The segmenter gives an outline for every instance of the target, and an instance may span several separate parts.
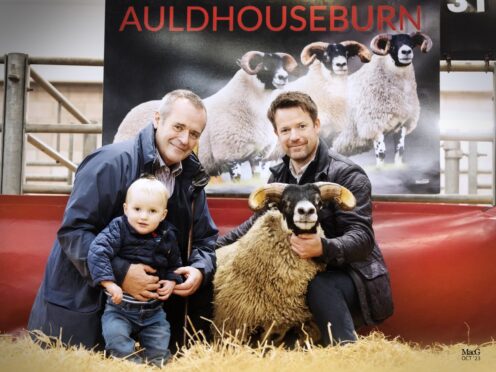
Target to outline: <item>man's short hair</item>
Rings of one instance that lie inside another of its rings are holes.
[[[160,195],[163,201],[163,207],[167,209],[167,205],[169,197],[169,193],[165,185],[153,175],[149,174],[143,174],[129,186],[126,195],[126,204],[128,201],[129,195],[134,192],[140,192],[156,194]]]
[[[175,101],[182,98],[187,99],[193,106],[199,110],[203,110],[206,115],[206,109],[201,98],[190,90],[181,89],[177,89],[168,93],[162,98],[158,111],[160,115],[161,121],[165,120],[169,114]]]
[[[309,114],[314,124],[318,117],[318,111],[317,107],[315,103],[310,96],[302,92],[296,91],[289,91],[280,94],[273,100],[267,112],[267,117],[271,122],[273,126],[275,131],[278,131],[275,122],[275,114],[278,109],[288,108],[299,107],[305,112]]]

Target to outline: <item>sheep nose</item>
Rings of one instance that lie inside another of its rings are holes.
[[[344,63],[336,63],[337,67],[345,67],[346,66],[346,62],[342,62]]]
[[[298,214],[306,216],[312,215],[316,212],[315,207],[310,207],[306,208],[302,207],[299,207],[297,210]]]
[[[412,50],[404,50],[403,49],[402,54],[406,55],[410,55],[412,52]]]
[[[285,80],[287,79],[287,75],[281,74],[279,74],[275,77],[280,80]]]

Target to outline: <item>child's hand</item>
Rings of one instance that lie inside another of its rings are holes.
[[[110,281],[105,281],[101,282],[101,284],[107,291],[111,296],[112,300],[115,304],[117,304],[121,303],[123,296],[123,292],[121,288],[116,284]]]
[[[166,280],[160,280],[159,283],[161,286],[157,291],[157,292],[159,296],[158,298],[163,301],[168,299],[172,293],[173,290],[176,284],[174,281]]]

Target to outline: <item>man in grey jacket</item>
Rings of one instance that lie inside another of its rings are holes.
[[[209,180],[193,151],[206,124],[206,111],[200,98],[190,91],[176,90],[165,96],[153,122],[145,128],[132,140],[101,147],[85,159],[78,168],[72,192],[67,204],[62,223],[46,265],[45,274],[33,306],[28,325],[28,330],[42,330],[45,334],[61,338],[64,343],[83,346],[103,348],[100,319],[104,304],[103,292],[91,279],[87,264],[88,251],[91,243],[113,218],[123,214],[123,205],[128,186],[143,173],[153,174],[165,184],[170,194],[168,220],[179,230],[178,243],[184,266],[177,269],[176,273],[184,277],[185,281],[174,288],[174,296],[165,303],[172,334],[171,345],[182,338],[180,334],[184,323],[184,298],[189,297],[189,313],[194,320],[204,316],[209,317],[209,291],[215,266],[215,243],[218,232],[209,212],[203,188]],[[136,264],[115,257],[112,262],[116,283],[137,300],[144,301],[162,295],[155,270],[148,265]],[[188,243],[189,231],[193,223],[191,248]]]
[[[349,189],[355,196],[357,205],[354,211],[342,211],[332,202],[324,206],[318,215],[326,238],[320,238],[317,234],[293,235],[291,241],[293,251],[303,259],[313,259],[325,262],[327,266],[326,271],[319,273],[308,285],[307,302],[321,333],[323,345],[356,341],[355,329],[363,325],[373,325],[381,322],[392,314],[393,308],[389,277],[381,252],[375,240],[372,223],[371,184],[363,169],[348,159],[327,148],[324,142],[319,139],[320,124],[316,105],[308,95],[298,92],[287,92],[279,95],[272,103],[268,111],[268,118],[272,122],[280,146],[286,155],[281,163],[271,168],[272,174],[268,182],[279,182],[291,184],[303,184],[324,181],[337,183]],[[245,234],[260,214],[254,216],[218,240],[217,247],[232,243]]]

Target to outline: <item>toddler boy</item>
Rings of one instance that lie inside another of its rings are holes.
[[[116,218],[97,236],[91,245],[88,256],[88,265],[93,282],[104,287],[108,297],[102,320],[102,327],[106,351],[113,357],[124,357],[137,363],[147,362],[157,366],[163,366],[171,355],[169,351],[170,327],[161,303],[168,299],[177,283],[182,283],[182,277],[173,271],[182,265],[176,234],[176,229],[165,220],[167,213],[168,192],[164,184],[152,176],[145,176],[132,183],[128,189],[124,206],[124,215]],[[139,301],[124,293],[115,282],[111,262],[116,255],[134,264],[139,263],[148,265],[157,271],[162,288],[160,297],[145,302]],[[133,337],[137,337],[143,351],[135,353],[135,341]]]

